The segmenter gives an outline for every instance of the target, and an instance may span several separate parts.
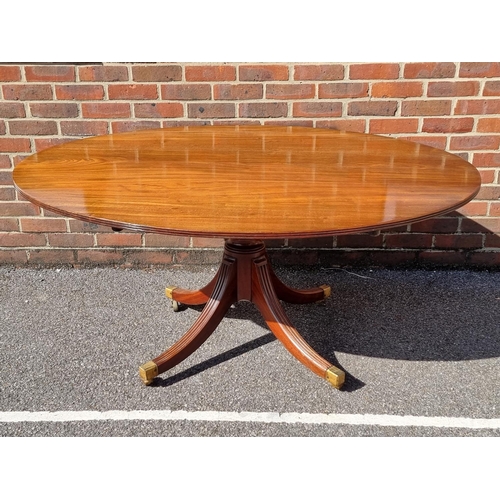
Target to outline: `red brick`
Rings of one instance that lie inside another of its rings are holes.
[[[324,98],[328,99],[333,98],[343,99],[341,98],[365,97],[368,96],[368,92],[369,88],[368,83],[329,83],[327,84],[319,84],[318,91],[318,96],[320,99]]]
[[[41,234],[29,233],[17,233],[0,233],[0,247],[23,247],[46,246],[46,240],[45,235]]]
[[[447,140],[445,136],[432,136],[418,135],[416,136],[411,136],[399,137],[399,139],[407,140],[443,150],[446,148],[446,142]]]
[[[315,94],[315,84],[268,84],[266,88],[266,99],[300,99],[313,98]]]
[[[67,142],[74,140],[75,139],[69,138],[48,138],[44,139],[35,139],[35,151],[39,152],[50,147],[66,143]]]
[[[12,201],[16,200],[15,188],[11,187],[0,187],[0,201]]]
[[[455,107],[454,113],[458,115],[471,114],[469,115],[494,114],[500,114],[500,99],[472,99],[468,100],[464,99],[465,100],[458,100]]]
[[[402,116],[421,116],[444,115],[449,115],[451,112],[451,100],[410,100],[402,102],[401,113]]]
[[[76,250],[76,261],[83,264],[97,264],[101,265],[118,264],[123,263],[124,259],[124,255],[123,251],[113,250],[104,250],[90,249],[88,250]]]
[[[15,85],[3,85],[3,95],[5,100],[19,100],[23,101],[38,100],[52,100],[52,89],[50,85],[42,84],[17,84]]]
[[[75,81],[75,69],[73,66],[55,65],[42,65],[38,66],[25,66],[26,81],[31,82],[44,82],[67,81]]]
[[[101,82],[124,81],[128,81],[128,69],[123,66],[82,66],[78,68],[80,81],[97,81]]]
[[[50,246],[54,247],[77,248],[81,248],[92,247],[94,244],[94,236],[91,234],[65,233],[52,233],[48,235],[48,242]]]
[[[421,262],[437,265],[447,265],[445,266],[456,265],[454,266],[464,265],[466,261],[466,256],[465,252],[457,251],[427,250],[419,253],[418,257]]]
[[[72,250],[48,249],[37,249],[35,250],[30,250],[29,255],[29,264],[36,264],[42,266],[46,265],[50,265],[73,264],[75,261],[75,252]]]
[[[169,118],[182,117],[184,114],[184,106],[180,103],[171,103],[158,102],[154,103],[138,103],[134,104],[134,111],[135,117],[142,118]]]
[[[214,99],[219,100],[234,100],[257,99],[261,99],[263,96],[263,84],[214,84]]]
[[[474,96],[478,94],[479,90],[479,82],[475,81],[468,81],[462,82],[430,82],[428,85],[427,95],[430,97],[443,97],[466,96]]]
[[[17,81],[21,81],[21,71],[19,67],[14,65],[7,65],[3,66],[0,66],[0,82]]]
[[[111,124],[112,133],[128,132],[130,131],[150,129],[161,128],[161,121],[148,121],[144,120],[142,121],[116,121]]]
[[[56,98],[60,100],[99,100],[104,98],[104,89],[102,85],[84,84],[82,85],[56,85],[55,89],[56,91]]]
[[[473,161],[473,165],[477,167],[500,167],[500,153],[474,153]]]
[[[0,155],[0,169],[10,169],[11,168],[11,164],[9,156],[5,155]],[[3,172],[0,170],[0,185],[6,181],[5,175],[9,175],[8,171],[7,173]],[[11,184],[12,179],[10,178],[7,183]]]
[[[468,249],[473,248],[482,248],[482,240],[483,238],[481,234],[441,234],[434,236],[434,248],[466,248]]]
[[[477,132],[496,133],[500,133],[500,118],[479,118],[477,126]]]
[[[104,121],[95,121],[73,120],[71,121],[61,121],[61,131],[62,135],[71,136],[87,136],[104,135],[109,133],[108,122]]]
[[[500,80],[495,80],[497,81],[487,81],[484,86],[483,93],[484,96],[500,96]]]
[[[435,217],[422,221],[411,224],[411,231],[414,233],[453,233],[458,231],[458,225],[459,219],[456,217]]]
[[[261,103],[241,103],[239,106],[239,116],[246,118],[267,118],[286,117],[288,113],[288,107],[287,103],[277,102],[279,103],[267,102],[263,102]]]
[[[141,250],[142,251],[130,252],[126,252],[125,257],[125,263],[130,266],[144,266],[146,265],[151,266],[162,265],[160,266],[172,264],[173,260],[173,254],[165,251],[161,251]]]
[[[389,119],[371,119],[369,123],[369,133],[380,134],[414,133],[418,132],[418,119],[408,118],[409,119],[401,118]]]
[[[490,268],[500,266],[500,252],[496,251],[491,252],[483,251],[479,251],[475,252],[471,252],[468,256],[468,263],[472,265],[483,266]]]
[[[134,81],[143,82],[161,82],[180,81],[182,78],[182,68],[178,65],[149,65],[147,66],[134,66],[132,69],[132,76]]]
[[[465,218],[462,221],[462,232],[469,232],[473,233],[479,230],[482,232],[491,232],[500,234],[500,218],[490,217],[477,217],[473,219]]]
[[[96,236],[97,240],[97,244],[101,246],[132,246],[134,247],[141,246],[142,241],[142,237],[140,233],[98,233]]]
[[[224,247],[224,239],[215,238],[192,237],[192,246],[195,248],[219,248]]]
[[[484,247],[487,248],[500,248],[500,235],[492,234],[486,234]]]
[[[37,233],[48,232],[62,232],[66,231],[66,221],[61,218],[54,218],[56,219],[41,217],[35,218],[24,218],[20,219],[22,231],[25,233],[35,232]]]
[[[471,132],[474,125],[474,120],[471,116],[470,118],[424,118],[422,132],[433,133],[450,133],[454,132],[456,133]]]
[[[188,248],[190,245],[190,239],[188,236],[184,236],[166,235],[160,234],[146,233],[144,239],[145,243],[145,247],[163,247],[170,248],[177,247]]]
[[[31,152],[31,144],[29,139],[25,138],[0,138],[0,152]]]
[[[220,250],[199,250],[193,249],[191,250],[177,250],[174,255],[174,262],[178,264],[186,264],[205,265],[209,264],[216,265],[220,264],[221,254]]]
[[[335,130],[339,130],[355,132],[364,133],[366,128],[366,120],[362,119],[341,119],[337,120],[319,120],[315,123],[317,128],[326,128]]]
[[[476,199],[481,200],[479,199],[486,200],[496,200],[500,199],[500,186],[485,186],[483,185],[480,190],[476,198]]]
[[[4,264],[8,264],[21,265],[27,264],[28,260],[26,250],[0,250],[0,263]]]
[[[493,183],[495,182],[495,173],[496,173],[494,169],[478,169],[479,173],[481,177],[481,182],[482,184]]]
[[[297,102],[293,104],[293,117],[338,117],[342,116],[342,103],[338,102]]]
[[[490,204],[489,216],[494,217],[500,217],[500,203],[491,202],[493,203]]]
[[[188,103],[188,118],[203,118],[207,119],[216,118],[231,118],[235,117],[235,104],[231,103]]]
[[[333,237],[330,236],[326,237],[320,237],[298,238],[296,239],[292,238],[288,240],[288,246],[295,248],[333,248]]]
[[[26,115],[24,104],[20,102],[0,102],[0,117],[5,118],[24,118]]]
[[[399,233],[401,234],[385,234],[385,240],[387,248],[430,248],[432,244],[432,235],[428,234],[417,234],[413,233],[409,234]]]
[[[92,233],[99,232],[105,232],[109,233],[113,232],[112,228],[108,226],[101,225],[79,220],[71,219],[69,220],[70,232],[75,233],[81,233],[88,232]]]
[[[79,113],[78,106],[76,103],[61,103],[53,102],[51,103],[32,103],[28,106],[30,106],[31,115],[34,117],[51,118],[73,118],[77,117]]]
[[[157,86],[153,84],[110,84],[108,87],[108,95],[110,100],[116,99],[117,100],[122,100],[157,99],[158,97]]]
[[[360,79],[365,80],[388,79],[397,79],[399,75],[399,65],[394,63],[370,63],[368,64],[352,64],[349,69],[349,78],[352,80],[356,80]]]
[[[212,124],[209,120],[165,120],[167,121],[162,121],[162,125],[164,128],[175,127],[185,127],[204,126]],[[241,124],[244,122],[239,120],[237,121]]]
[[[488,209],[488,203],[481,201],[476,201],[474,200],[456,210],[462,215],[470,217],[473,216],[486,216]]]
[[[379,116],[394,116],[397,110],[397,101],[353,101],[348,104],[348,115],[355,116],[368,116],[372,115]]]
[[[379,248],[383,246],[383,234],[370,235],[372,234],[350,234],[348,235],[341,235],[337,237],[337,247],[342,248]]]
[[[283,81],[289,79],[289,74],[288,67],[284,65],[243,65],[239,67],[239,79],[242,81]]]
[[[469,150],[486,149],[490,149],[497,150],[500,146],[500,136],[495,136],[490,135],[486,136],[468,136],[452,137],[450,141],[450,150]]]
[[[220,65],[216,66],[185,66],[185,77],[186,81],[234,81],[236,78],[236,70],[235,66]]]
[[[211,98],[211,88],[210,84],[170,84],[161,86],[161,93],[162,99],[169,100],[206,100]]]
[[[296,65],[294,68],[294,80],[303,80],[308,81],[315,80],[319,81],[338,80],[342,80],[344,77],[344,66],[339,64],[322,64],[320,65]]]
[[[465,62],[460,64],[459,77],[475,77],[479,78],[490,77],[500,77],[500,62]]]
[[[421,63],[406,63],[404,69],[404,78],[412,79],[419,78],[453,78],[455,75],[456,68],[454,63],[448,62],[433,62],[427,63],[423,62]]]
[[[14,218],[0,217],[0,231],[3,232],[19,232],[19,220],[18,218]]]
[[[130,104],[126,103],[118,103],[101,102],[97,103],[82,103],[82,116],[85,118],[130,118]]]
[[[54,121],[32,120],[21,120],[17,121],[9,121],[9,128],[11,135],[26,135],[30,136],[35,135],[56,135],[58,132],[57,127],[57,123]]]
[[[404,98],[409,97],[417,97],[422,96],[423,90],[423,86],[421,82],[413,82],[377,82],[372,84],[371,95],[373,97],[400,97]]]
[[[290,126],[311,127],[315,126],[313,120],[297,119],[284,120],[279,118],[275,119],[264,120],[263,123],[264,125],[277,126],[285,127]],[[240,123],[239,119],[237,123],[232,124],[236,124]],[[260,122],[255,123],[259,124]]]
[[[6,129],[5,122],[2,120],[0,120],[0,135],[5,135],[6,133]]]

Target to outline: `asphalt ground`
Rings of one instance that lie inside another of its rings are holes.
[[[387,498],[498,498],[495,437],[500,436],[500,273],[463,271],[302,269],[275,268],[282,280],[295,288],[330,283],[333,295],[320,303],[283,306],[294,324],[315,350],[347,372],[344,388],[338,391],[297,362],[271,333],[253,305],[243,302],[232,308],[212,336],[196,353],[146,387],[138,378],[138,366],[158,355],[184,334],[200,312],[200,306],[174,312],[163,291],[167,284],[199,289],[216,273],[211,267],[142,270],[105,268],[83,269],[44,269],[0,267],[0,471],[3,491],[12,491],[20,498],[33,498],[45,493],[53,498],[67,498],[68,488],[83,498],[132,498],[162,492],[192,499],[209,493],[219,498],[304,498],[329,492],[349,498],[380,496]],[[404,438],[395,440],[341,439],[368,436]],[[73,437],[69,440],[35,440],[40,437]],[[102,440],[95,437],[132,437],[136,439]]]
[[[138,376],[138,366],[162,353],[188,329],[202,309],[194,306],[175,313],[163,290],[168,284],[197,289],[210,280],[216,269],[212,267],[142,270],[105,268],[82,269],[44,269],[0,267],[0,436],[500,436],[500,273],[463,271],[302,269],[277,267],[276,272],[290,286],[303,287],[326,283],[332,286],[332,296],[318,304],[283,305],[290,319],[313,349],[346,371],[346,383],[340,392],[305,368],[273,337],[254,305],[244,302],[235,305],[203,347],[175,368],[161,375],[152,386],[144,386]]]

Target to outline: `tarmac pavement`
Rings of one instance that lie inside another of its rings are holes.
[[[285,283],[302,288],[326,283],[332,286],[332,296],[321,303],[283,306],[300,333],[316,351],[347,372],[344,388],[338,391],[295,360],[269,330],[253,304],[242,302],[233,307],[207,342],[191,356],[147,387],[138,378],[138,367],[163,352],[187,330],[202,309],[194,306],[175,313],[163,291],[168,284],[197,289],[207,283],[215,273],[215,267],[163,269],[68,268],[50,269],[0,267],[0,436],[500,436],[500,273],[483,271],[359,270],[308,268],[275,268]]]

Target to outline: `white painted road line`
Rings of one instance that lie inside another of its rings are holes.
[[[134,411],[97,411],[15,412],[0,412],[0,423],[47,422],[98,421],[132,421],[136,420],[177,421],[245,422],[287,424],[334,424],[407,427],[433,427],[479,429],[500,429],[500,418],[491,418],[432,417],[405,415],[344,414],[281,413],[271,412],[234,412],[198,411],[139,410]]]

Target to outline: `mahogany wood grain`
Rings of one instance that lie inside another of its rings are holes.
[[[13,176],[15,185],[23,197],[36,204],[66,216],[115,227],[159,233],[232,238],[248,238],[307,237],[358,232],[401,225],[448,212],[470,201],[480,188],[480,178],[476,169],[460,157],[420,144],[374,135],[300,127],[248,126],[208,126],[158,129],[87,138],[53,147],[31,156],[16,166]]]
[[[299,291],[283,285],[271,269],[262,240],[267,238],[320,236],[373,230],[414,222],[458,208],[472,199],[481,187],[479,173],[472,165],[457,156],[419,144],[371,135],[297,127],[234,126],[161,129],[94,137],[60,145],[33,155],[16,166],[13,176],[17,188],[25,198],[40,206],[64,215],[121,229],[125,228],[158,233],[226,238],[222,264],[214,279],[202,289],[195,291],[172,287],[167,290],[173,300],[189,304],[206,304],[198,319],[179,341],[153,360],[140,367],[141,378],[147,385],[158,375],[178,364],[197,349],[212,334],[233,302],[246,299],[256,305],[273,333],[295,357],[312,371],[339,389],[344,382],[344,372],[319,355],[305,341],[287,318],[279,300],[304,303],[326,298],[328,286]]]

